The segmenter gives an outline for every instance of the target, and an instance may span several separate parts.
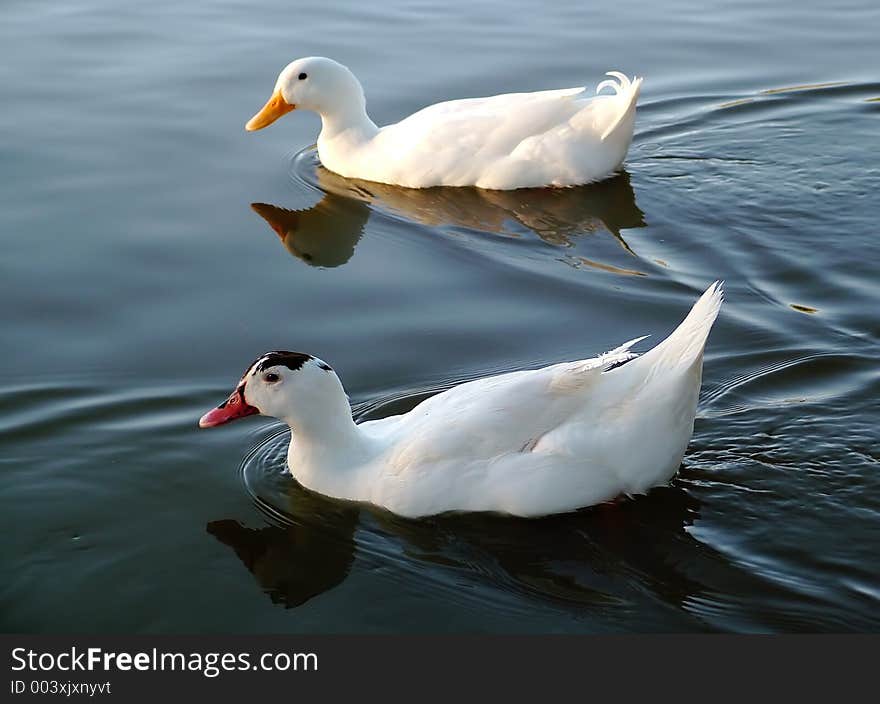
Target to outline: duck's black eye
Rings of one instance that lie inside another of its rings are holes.
[[[268,383],[273,383],[279,381],[279,374],[269,372],[263,376],[264,381]]]
[[[304,80],[307,78],[307,74],[303,72],[304,73],[300,73],[298,77],[299,80]]]

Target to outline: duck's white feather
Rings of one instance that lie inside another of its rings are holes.
[[[612,79],[601,81],[594,96],[587,95],[583,87],[447,101],[424,108],[397,123],[379,128],[367,117],[362,87],[347,68],[321,56],[297,60],[283,70],[276,87],[288,103],[320,112],[323,123],[317,151],[324,166],[342,176],[416,188],[439,186],[474,186],[491,189],[578,185],[610,177],[622,165],[633,136],[636,105],[642,78],[631,79],[619,72],[608,72]],[[597,94],[607,87],[614,93]],[[307,74],[306,82],[297,78]]]
[[[678,468],[691,436],[701,381],[703,348],[722,301],[721,288],[716,282],[704,293],[685,320],[667,339],[640,357],[630,351],[630,347],[644,338],[635,339],[599,357],[532,370],[514,372],[468,382],[431,397],[404,415],[359,424],[349,453],[334,451],[333,460],[322,465],[314,458],[331,455],[316,453],[311,438],[298,437],[295,429],[289,453],[289,469],[305,486],[332,496],[369,502],[406,516],[415,517],[451,511],[495,511],[524,516],[536,516],[567,511],[627,495],[642,493],[669,480]]]
[[[620,73],[621,82],[602,82],[615,86],[615,95],[585,96],[584,87],[451,101],[430,106],[394,124],[381,128],[373,139],[352,151],[345,139],[319,141],[320,156],[326,167],[345,176],[420,188],[432,186],[471,186],[501,190],[530,187],[579,185],[608,177],[621,167],[632,139],[636,102],[642,79],[631,82]]]

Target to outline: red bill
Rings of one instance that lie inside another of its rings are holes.
[[[199,422],[199,428],[206,428],[214,427],[225,424],[234,420],[252,415],[259,414],[258,409],[246,403],[244,399],[244,384],[241,384],[229,397],[229,398],[217,407],[211,410],[202,416]]]

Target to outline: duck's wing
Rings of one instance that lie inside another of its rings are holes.
[[[692,424],[701,377],[703,349],[722,302],[721,286],[716,282],[704,293],[678,328],[657,346],[640,356],[630,350],[645,337],[639,337],[594,358],[494,376],[468,382],[431,397],[403,416],[365,424],[363,429],[382,435],[393,449],[387,461],[399,471],[437,459],[489,460],[526,450],[576,454],[586,452],[591,445],[628,448],[627,436],[638,438],[640,433],[664,432],[670,434],[674,426]]]
[[[641,82],[616,73],[614,81],[603,81],[598,89],[611,85],[616,93],[588,96],[583,87],[527,93],[516,93],[444,102],[423,109],[395,124],[382,128],[374,143],[378,153],[371,153],[370,158],[382,157],[382,169],[375,179],[416,187],[436,185],[475,185],[487,188],[516,188],[529,186],[570,185],[606,176],[621,162],[631,139],[636,100]]]
[[[511,153],[529,135],[541,134],[568,120],[580,110],[580,101],[576,98],[585,90],[581,87],[558,90],[508,94],[443,102],[425,108],[397,123],[382,128],[375,142],[386,162],[386,167],[394,171],[393,179],[415,187],[434,185],[473,185],[493,162]]]
[[[604,371],[637,357],[629,348],[643,338],[638,338],[596,358],[559,364],[540,369],[514,372],[467,382],[427,399],[407,414],[375,423],[363,423],[364,430],[387,437],[393,449],[386,460],[394,472],[402,472],[437,458],[447,459],[490,460],[503,455],[523,451],[534,445],[544,434],[564,423],[574,414],[580,413]]]
[[[516,93],[443,102],[426,107],[395,124],[382,129],[381,136],[382,140],[393,140],[395,146],[410,151],[443,152],[452,150],[463,153],[476,151],[486,153],[512,151],[525,136],[544,132],[575,114],[581,107],[576,97],[584,93],[584,87],[528,93]]]
[[[446,101],[425,107],[401,121],[382,129],[393,131],[396,137],[402,140],[409,136],[413,143],[425,138],[432,131],[467,121],[503,123],[515,117],[517,129],[511,132],[524,132],[528,134],[538,134],[566,119],[578,115],[578,127],[589,119],[594,122],[591,126],[603,140],[615,130],[639,92],[642,79],[637,77],[631,80],[623,73],[611,71],[606,74],[611,77],[597,84],[596,95],[588,95],[584,86],[542,91],[501,94],[493,96]],[[611,88],[612,93],[600,94],[606,88]]]
[[[656,347],[638,358],[630,349],[641,337],[596,358],[470,382],[426,400],[407,415],[391,420],[387,438],[392,440],[374,482],[374,501],[405,515],[425,515],[450,510],[494,510],[528,516],[565,511],[607,500],[617,495],[641,493],[668,480],[678,468],[692,433],[700,386],[703,348],[722,301],[720,284],[708,288],[679,327]]]
[[[439,125],[445,120],[491,118],[496,119],[501,118],[513,111],[527,106],[534,107],[545,105],[559,108],[570,103],[573,97],[583,94],[585,87],[576,87],[563,89],[521,93],[511,93],[485,97],[460,99],[433,104],[414,113],[392,127],[416,132]]]

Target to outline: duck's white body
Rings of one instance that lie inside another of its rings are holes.
[[[260,129],[291,108],[313,109],[322,116],[322,130],[316,145],[324,167],[343,176],[415,188],[438,186],[469,186],[504,190],[528,187],[573,186],[607,178],[621,167],[632,140],[637,100],[642,78],[630,79],[618,72],[608,73],[616,79],[601,82],[595,96],[588,96],[584,87],[449,101],[429,106],[395,124],[378,128],[366,114],[364,94],[359,82],[346,67],[323,57],[311,57],[293,62],[280,74],[272,100],[248,125],[248,129]],[[614,94],[597,94],[603,87],[612,87]]]
[[[626,495],[638,494],[668,481],[677,471],[691,436],[701,382],[703,348],[722,301],[720,284],[712,284],[669,338],[640,357],[628,350],[639,338],[597,358],[500,375],[466,383],[431,397],[406,414],[355,425],[341,383],[329,367],[313,357],[296,370],[286,401],[279,390],[273,398],[255,381],[275,360],[269,355],[256,361],[245,375],[238,392],[244,404],[287,421],[293,432],[287,460],[291,473],[304,486],[331,497],[368,502],[410,518],[452,511],[493,511],[523,516],[538,516],[569,511]],[[221,424],[239,412],[221,407],[202,418],[205,426]]]

